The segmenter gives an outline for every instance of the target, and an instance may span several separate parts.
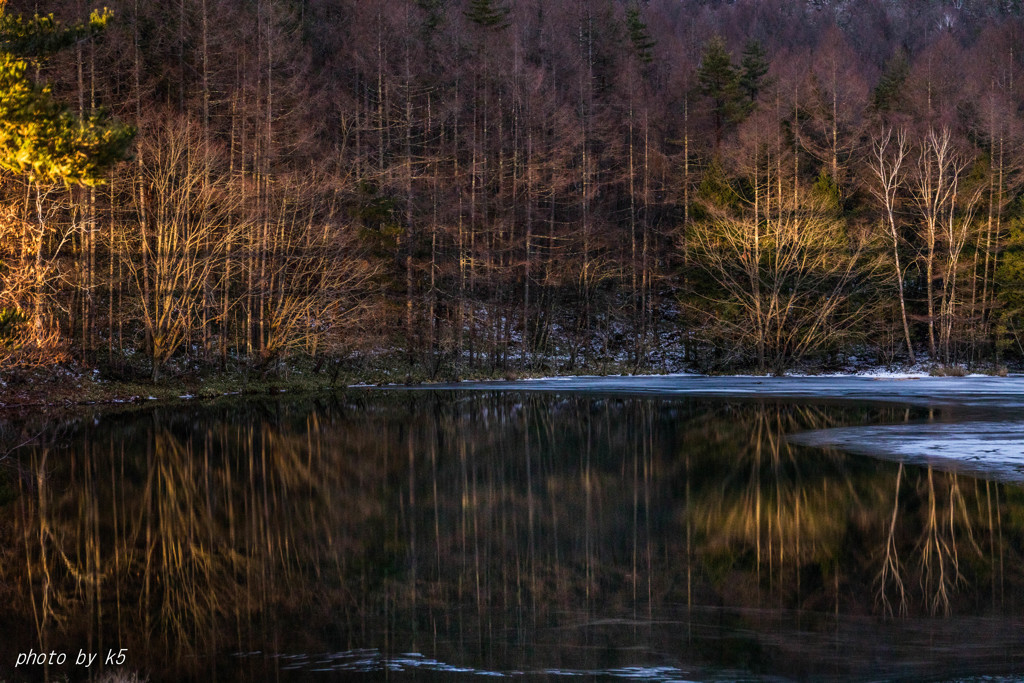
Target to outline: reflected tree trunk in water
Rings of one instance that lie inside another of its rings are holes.
[[[934,471],[929,467],[927,473],[927,493],[924,523],[917,549],[920,555],[919,564],[922,589],[928,597],[928,606],[931,613],[949,615],[952,610],[951,602],[953,593],[968,582],[961,570],[960,545],[957,538],[958,527],[965,531],[970,550],[979,557],[984,556],[975,539],[958,475],[954,474],[947,477],[949,492],[945,510],[940,508],[942,501],[936,487]]]
[[[892,516],[887,535],[882,567],[878,574],[876,581],[878,587],[876,595],[876,602],[881,605],[883,612],[889,616],[893,616],[893,606],[889,597],[890,583],[898,596],[897,611],[902,617],[907,611],[907,601],[903,578],[903,566],[899,558],[895,537],[899,512],[900,485],[905,467],[900,463],[896,481]]]

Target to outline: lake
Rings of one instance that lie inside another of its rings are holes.
[[[11,452],[0,464],[0,680],[86,680],[114,653],[107,670],[141,673],[154,681],[461,680],[500,676],[532,680],[1024,680],[1024,490],[1018,464],[1021,380],[926,381],[625,378],[390,390],[366,389],[316,397],[285,396],[91,413],[57,422],[9,419],[2,427]],[[29,652],[66,654],[65,663],[15,663]],[[92,666],[76,665],[78,655],[98,654]]]

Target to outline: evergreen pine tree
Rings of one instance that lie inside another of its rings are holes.
[[[106,169],[124,156],[135,132],[131,128],[113,122],[101,112],[81,119],[70,112],[67,107],[56,101],[48,84],[37,84],[30,76],[30,59],[37,59],[70,45],[90,32],[101,30],[109,17],[108,13],[94,12],[88,23],[65,28],[50,15],[29,19],[5,14],[0,3],[0,168],[25,175],[34,182],[64,182],[68,184],[91,185],[102,183]]]
[[[900,49],[889,59],[881,78],[872,95],[872,107],[877,111],[891,111],[899,108],[902,100],[902,89],[909,74],[909,63],[904,52]]]
[[[739,89],[747,101],[748,108],[752,108],[763,82],[763,78],[767,74],[769,67],[765,52],[759,41],[751,39],[745,46],[740,65],[739,82]]]
[[[643,64],[650,64],[653,60],[653,49],[656,43],[651,37],[648,31],[647,26],[642,19],[638,8],[634,6],[627,9],[626,20],[629,37],[639,61]]]
[[[715,150],[719,147],[726,124],[736,122],[742,118],[744,112],[742,108],[739,76],[723,40],[719,37],[714,37],[706,46],[697,72],[699,88],[704,96],[711,100],[715,134]]]
[[[494,29],[499,30],[504,28],[508,25],[506,20],[510,10],[509,8],[498,4],[493,0],[470,0],[469,7],[464,13],[467,18],[478,25],[486,29]]]

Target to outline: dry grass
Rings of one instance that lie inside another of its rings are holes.
[[[964,367],[957,365],[947,365],[935,364],[929,370],[929,375],[935,377],[962,377],[968,373]]]

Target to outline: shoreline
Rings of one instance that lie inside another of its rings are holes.
[[[966,380],[1024,377],[1021,373],[991,374],[961,372],[936,374],[919,364],[911,368],[892,370],[881,367],[866,367],[848,371],[821,370],[792,370],[779,375],[742,373],[706,374],[690,371],[633,373],[626,371],[596,372],[592,369],[583,369],[572,374],[553,374],[549,371],[479,372],[454,380],[435,380],[413,379],[407,375],[404,381],[386,381],[376,372],[346,372],[333,378],[327,373],[313,373],[293,368],[280,375],[264,377],[239,372],[213,373],[206,376],[170,377],[154,384],[146,380],[123,380],[103,379],[98,373],[64,368],[36,371],[18,381],[0,381],[0,418],[14,414],[49,414],[86,406],[136,406],[205,401],[231,396],[266,396],[284,393],[326,393],[373,388],[450,389],[508,388],[518,385],[528,389],[539,389],[538,383],[556,383],[564,390],[567,383],[608,383],[661,381],[685,378],[717,379],[729,382],[748,380],[763,382],[841,379],[908,381],[927,379]],[[390,375],[400,375],[402,370],[397,370]]]
[[[799,432],[786,436],[792,443],[853,453],[1000,480],[1018,485],[1024,481],[1024,448],[1021,441],[1024,428],[1024,374],[1004,375],[933,376],[914,371],[894,372],[874,368],[851,373],[764,375],[705,375],[693,373],[543,376],[508,379],[477,379],[454,382],[420,383],[333,384],[304,376],[249,381],[244,387],[227,385],[238,377],[221,376],[204,383],[167,382],[159,386],[111,382],[61,387],[64,392],[57,400],[45,393],[47,386],[34,386],[38,396],[46,395],[48,402],[12,404],[0,401],[0,423],[25,431],[27,425],[34,425],[30,431],[47,430],[62,420],[96,420],[103,414],[126,414],[158,407],[182,409],[197,402],[212,407],[218,399],[293,396],[298,400],[348,393],[383,391],[394,395],[415,391],[573,394],[596,399],[635,398],[662,400],[699,400],[816,405],[854,404],[904,406],[907,417],[896,422]],[[912,409],[925,409],[914,420],[910,418]]]
[[[555,377],[508,381],[470,381],[453,384],[409,386],[393,385],[382,388],[394,390],[450,389],[455,390],[515,390],[545,392],[573,392],[609,395],[628,395],[671,398],[675,397],[800,400],[830,400],[899,403],[911,406],[938,407],[952,406],[994,409],[1024,409],[1024,374],[994,376],[990,375],[938,376],[911,374],[882,375],[878,374],[810,375],[718,375],[674,374],[592,377]],[[364,385],[362,389],[381,388]]]

